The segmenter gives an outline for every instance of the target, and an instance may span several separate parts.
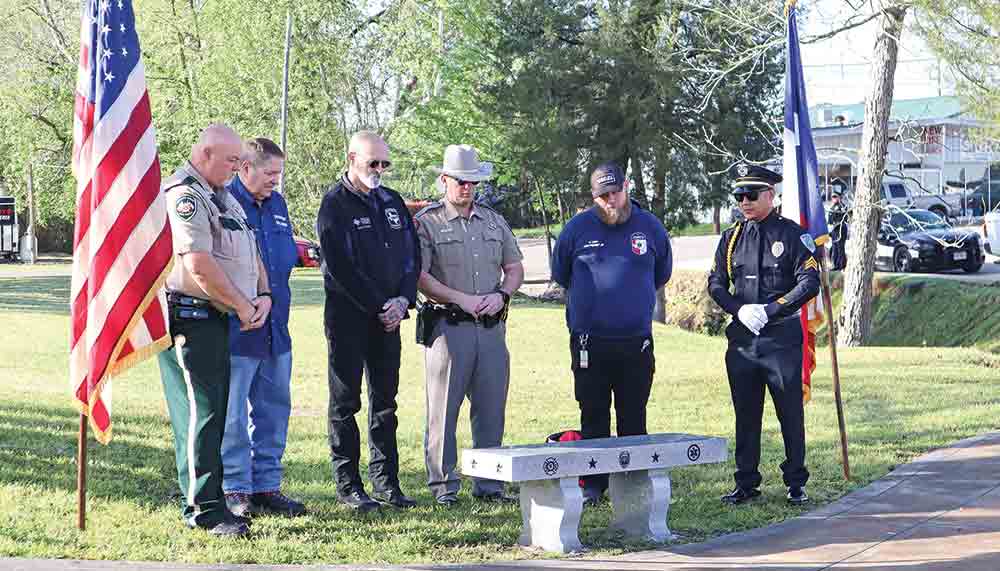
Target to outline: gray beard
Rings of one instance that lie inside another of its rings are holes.
[[[602,208],[596,204],[592,207],[599,219],[606,225],[613,226],[623,224],[629,220],[632,210],[631,201],[630,199],[626,201],[624,208],[617,210],[614,215],[610,215]]]

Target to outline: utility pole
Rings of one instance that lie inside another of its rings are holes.
[[[33,188],[33,169],[32,162],[29,160],[27,164],[27,175],[26,179],[27,185],[28,217],[28,227],[26,235],[29,249],[28,259],[23,261],[29,264],[34,264],[37,259],[37,243],[35,237],[35,204]]]
[[[281,126],[280,145],[283,153],[288,156],[287,143],[288,108],[289,74],[290,52],[292,28],[292,15],[289,8],[287,16],[285,42],[283,80],[281,108]],[[282,170],[279,183],[279,191],[284,194],[285,169]]]

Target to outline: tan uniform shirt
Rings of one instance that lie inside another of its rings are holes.
[[[167,208],[172,233],[173,251],[177,257],[166,283],[168,290],[206,299],[211,298],[197,283],[179,258],[188,252],[209,252],[238,290],[250,300],[256,298],[259,273],[257,246],[253,229],[248,225],[242,206],[224,189],[214,190],[190,163],[186,163],[162,184],[162,188],[169,189],[166,194]],[[230,312],[235,310],[216,303],[220,309]]]
[[[473,295],[493,292],[502,281],[502,266],[522,261],[523,257],[514,235],[501,215],[488,207],[474,204],[469,219],[463,218],[451,204],[443,200],[427,207],[416,215],[422,258],[422,269],[444,285],[452,289]]]

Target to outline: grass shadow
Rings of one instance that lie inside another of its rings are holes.
[[[21,312],[29,312],[59,314],[69,314],[70,276],[59,276],[57,277],[32,277],[0,278],[0,311],[9,310]]]
[[[169,424],[166,418],[122,413],[116,417],[115,438],[112,446],[104,446],[91,439],[88,445],[88,495],[117,501],[124,497],[150,508],[161,506],[176,496],[177,488],[172,442],[169,438]],[[17,411],[0,410],[0,486],[9,484],[37,486],[71,492],[76,490],[76,464],[79,415],[73,408],[22,404]],[[163,448],[139,443],[149,438],[152,426],[165,426]]]

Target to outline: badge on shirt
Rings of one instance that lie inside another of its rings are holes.
[[[389,224],[392,229],[400,229],[402,226],[401,222],[400,217],[396,209],[392,208],[387,208],[385,211],[385,215]]]
[[[175,203],[174,207],[176,213],[182,220],[187,221],[191,220],[197,212],[197,203],[191,196],[185,195],[179,198]]]
[[[648,248],[646,236],[642,232],[632,233],[630,240],[632,252],[636,255],[643,255],[647,252]]]
[[[773,257],[778,258],[784,253],[785,249],[783,242],[779,241],[775,241],[777,242],[772,243],[771,250]]]
[[[811,235],[807,233],[806,234],[802,234],[800,238],[802,242],[811,253],[814,253],[816,249],[816,245]]]

